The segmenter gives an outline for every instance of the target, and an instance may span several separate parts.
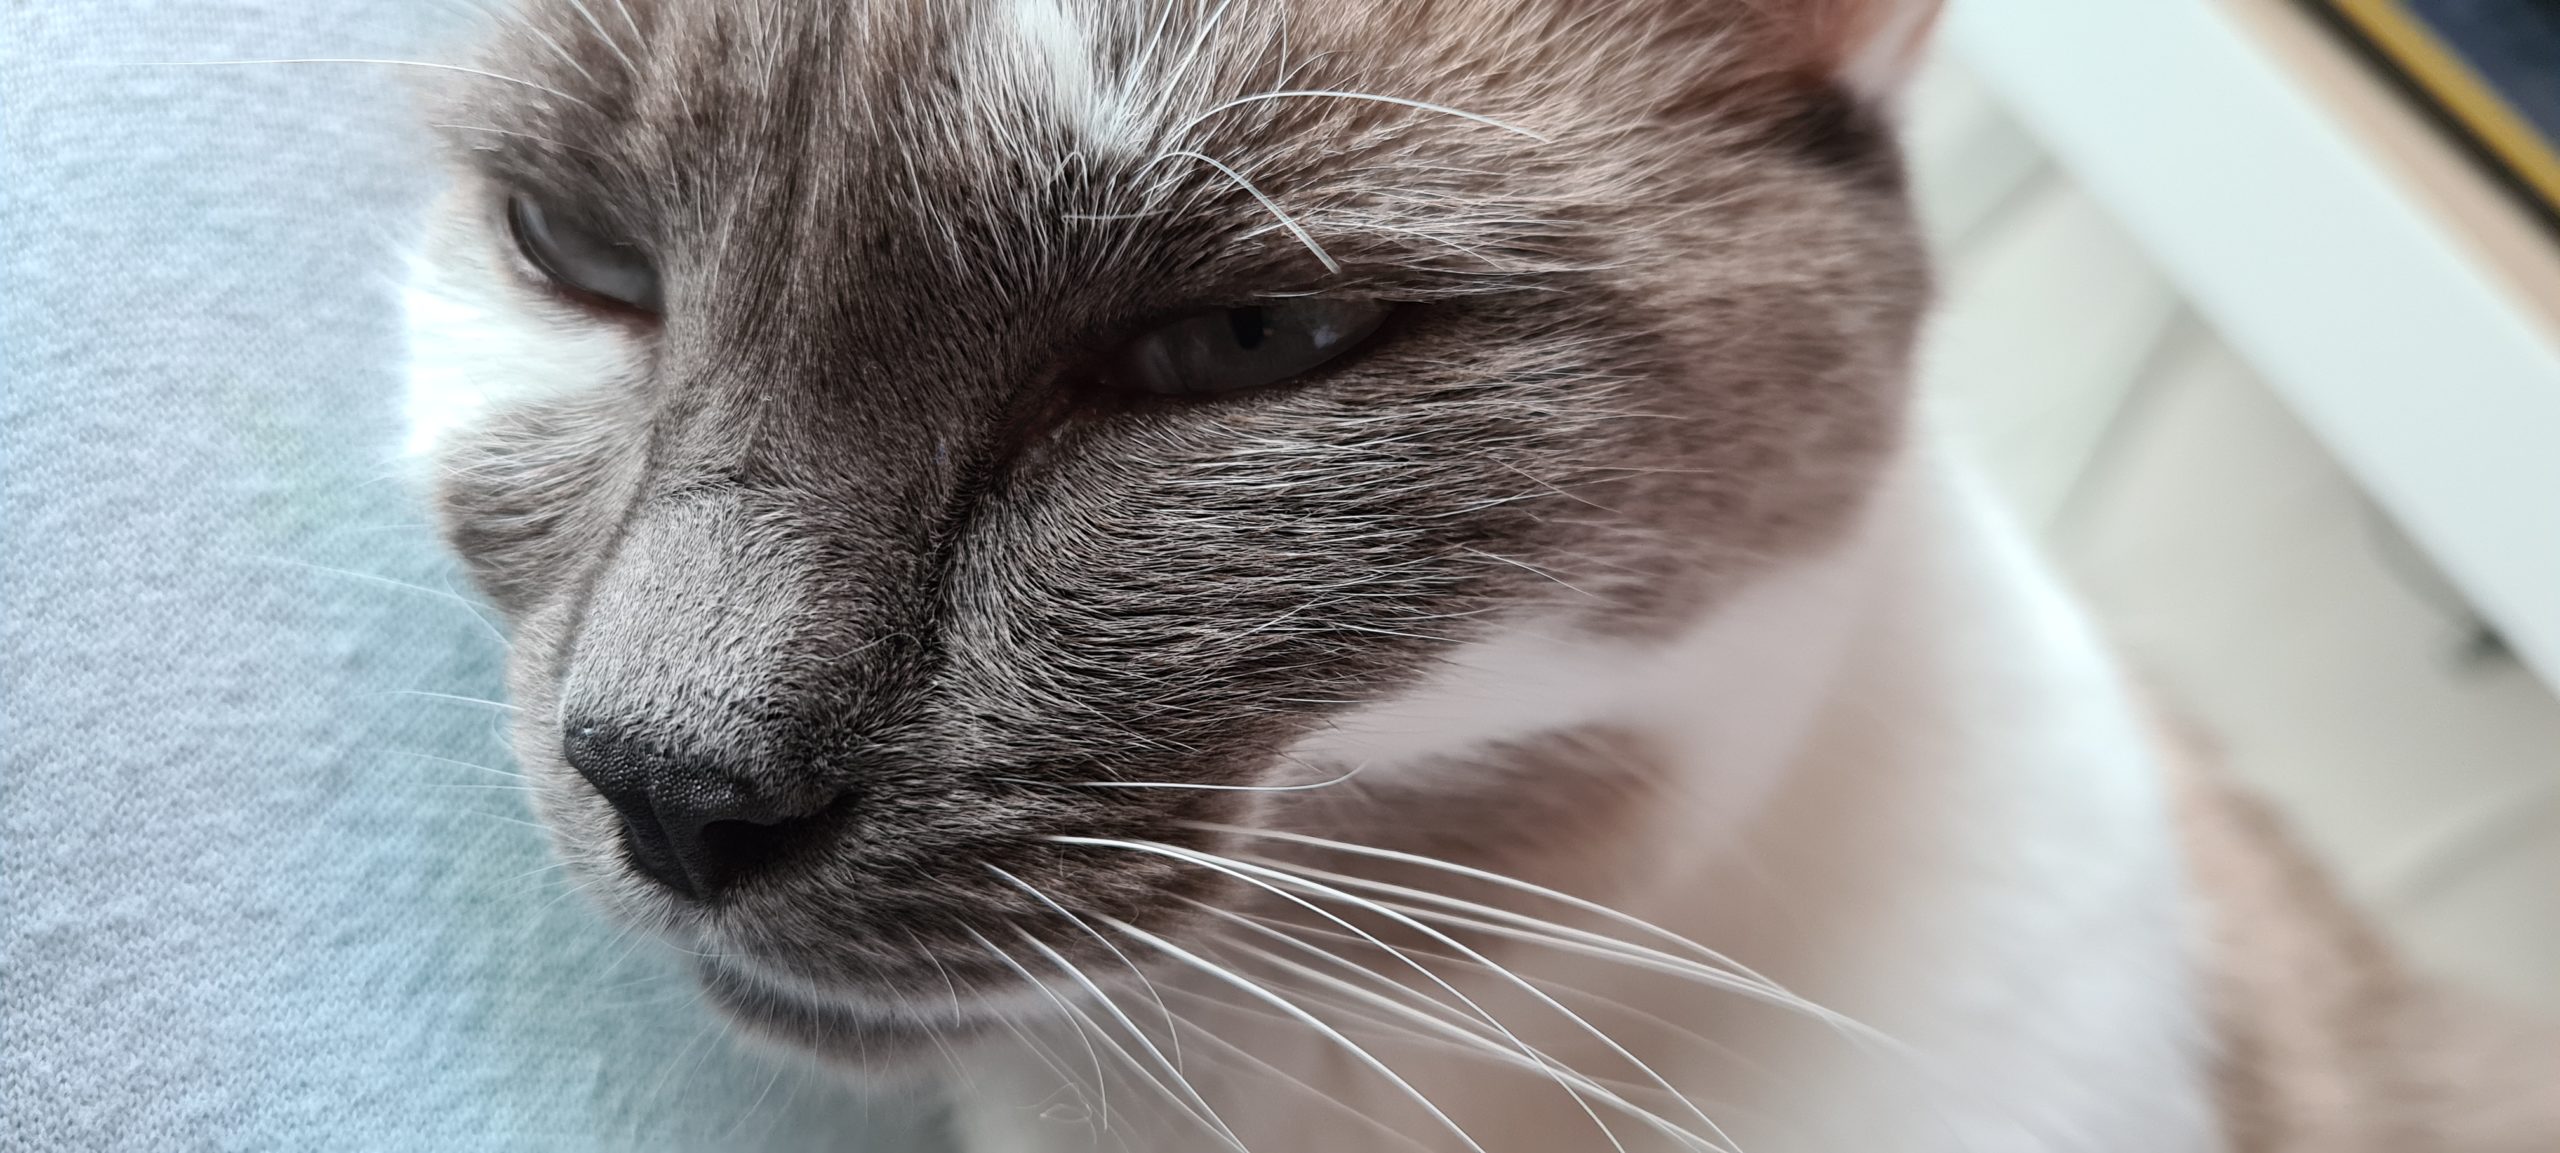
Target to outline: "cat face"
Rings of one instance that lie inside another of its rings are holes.
[[[1206,905],[1243,899],[1235,883],[1174,853],[1114,851],[1096,841],[1211,849],[1231,826],[1337,831],[1503,806],[1499,776],[1447,771],[1307,807],[1271,789],[1379,767],[1314,763],[1296,751],[1346,713],[1390,701],[1521,623],[1637,646],[1703,614],[1742,579],[1821,544],[1847,521],[1898,433],[1904,363],[1925,285],[1890,144],[1851,80],[1912,4],[1807,5],[1351,2],[541,0],[499,33],[443,120],[458,176],[412,273],[413,409],[448,539],[511,622],[517,747],[560,850],[610,909],[702,953],[711,999],[754,1027],[829,1051],[894,1058],[924,1038],[1041,1002],[1012,957],[1103,957],[1101,925],[1182,940]]]

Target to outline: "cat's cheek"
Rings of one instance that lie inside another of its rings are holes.
[[[403,455],[416,467],[430,465],[491,413],[636,384],[650,364],[645,338],[629,325],[613,322],[543,294],[506,261],[476,222],[445,213],[427,241],[409,259],[401,297],[407,348]]]
[[[1712,818],[1690,829],[1691,843],[1713,843],[1756,811],[1783,772],[1785,753],[1800,741],[1823,678],[1832,675],[1856,615],[1845,610],[1889,528],[1869,509],[1844,539],[1775,564],[1701,607],[1691,619],[1661,635],[1644,639],[1602,635],[1562,614],[1524,618],[1450,654],[1405,690],[1336,717],[1292,747],[1284,760],[1309,765],[1356,766],[1370,782],[1464,793],[1475,783],[1459,778],[1489,755],[1557,733],[1622,731],[1676,734],[1691,763],[1676,765],[1696,803],[1683,810]]]
[[[469,566],[478,587],[507,615],[515,618],[562,586],[591,555],[601,530],[596,511],[624,498],[636,482],[641,460],[633,445],[644,432],[646,387],[654,356],[651,332],[598,315],[547,293],[520,269],[504,237],[465,211],[441,211],[408,261],[400,295],[407,336],[405,430],[396,468],[431,503],[444,537]]]

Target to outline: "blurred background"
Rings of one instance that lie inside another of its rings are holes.
[[[2053,4],[2048,0],[1956,0],[1908,108],[1908,139],[1921,209],[1942,265],[1944,300],[1924,357],[1931,400],[2094,608],[2163,704],[2198,726],[2423,962],[2486,990],[2560,1013],[2560,702],[2530,662],[2560,600],[2550,556],[2560,535],[2559,343],[2560,239],[2527,189],[2428,106],[2430,95],[2312,3]],[[2560,33],[2560,7],[2492,1],[2409,5],[2402,14],[2511,12],[2501,44]],[[2438,321],[2416,308],[2455,301],[2461,313]]]

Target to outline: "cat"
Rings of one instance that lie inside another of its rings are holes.
[[[534,0],[499,30],[438,112],[454,173],[410,269],[411,413],[447,539],[510,625],[514,742],[559,855],[604,909],[693,956],[706,999],[744,1032],[889,1091],[937,1095],[967,1150],[2032,1150],[2262,1153],[2560,1148],[2560,1062],[2472,1027],[2399,967],[2253,810],[2167,740],[2057,584],[1910,411],[1910,360],[1931,284],[1890,128],[1891,99],[1936,9],[1919,0]]]

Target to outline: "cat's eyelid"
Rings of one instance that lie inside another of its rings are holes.
[[[518,189],[506,192],[500,210],[504,235],[514,249],[519,266],[540,284],[583,305],[654,318],[663,313],[663,288],[655,259],[645,248],[615,232],[600,230],[584,212],[558,213],[538,194]]]
[[[1303,298],[1197,309],[1149,327],[1118,346],[1107,359],[1102,379],[1116,390],[1178,398],[1203,399],[1286,384],[1318,372],[1365,347],[1383,327],[1396,306],[1380,299],[1357,297]],[[1248,313],[1254,338],[1246,339]]]

